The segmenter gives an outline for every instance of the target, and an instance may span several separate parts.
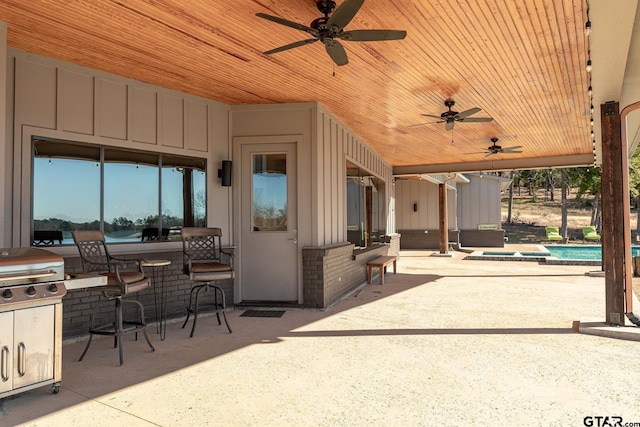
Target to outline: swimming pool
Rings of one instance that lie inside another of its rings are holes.
[[[545,247],[551,256],[561,259],[593,260],[601,260],[602,249],[600,245],[550,245]]]
[[[550,256],[562,259],[589,260],[601,260],[602,252],[601,245],[549,245],[544,248],[549,252]],[[632,256],[638,256],[640,253],[640,247],[632,247]]]
[[[492,251],[476,251],[464,259],[479,260],[520,261],[526,261],[543,262],[549,264],[580,265],[601,265],[601,245],[552,245],[544,246],[540,245],[537,250],[523,251],[494,250]],[[640,256],[640,246],[632,247],[632,256]]]

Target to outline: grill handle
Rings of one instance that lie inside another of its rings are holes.
[[[9,380],[9,349],[7,346],[3,346],[1,352],[0,362],[0,366],[1,376],[2,382],[5,382]]]
[[[55,271],[46,271],[48,272],[37,273],[33,273],[19,274],[11,276],[0,276],[0,281],[20,280],[27,279],[33,279],[51,277],[57,274]]]
[[[25,369],[26,365],[26,349],[25,344],[22,342],[18,344],[18,365],[17,369],[19,377],[23,377],[25,375],[26,371]]]

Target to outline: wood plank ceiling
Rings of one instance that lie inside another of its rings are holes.
[[[334,66],[320,42],[268,56],[261,52],[306,38],[310,35],[254,16],[258,11],[308,25],[320,15],[313,0],[145,0],[3,0],[0,4],[0,20],[8,23],[8,46],[230,104],[256,104],[319,101],[398,171],[459,171],[594,163],[590,124],[589,75],[584,68],[588,58],[588,39],[585,35],[586,9],[585,0],[438,0],[367,0],[346,29],[400,29],[408,31],[405,40],[380,42],[344,42],[350,63],[341,67]],[[418,125],[433,120],[420,115],[445,112],[444,99],[453,97],[457,111],[480,107],[476,117],[493,116],[491,123],[456,123],[453,131],[446,131],[443,123]],[[490,137],[497,137],[503,147],[522,145],[522,153],[486,155],[483,150],[491,144]]]

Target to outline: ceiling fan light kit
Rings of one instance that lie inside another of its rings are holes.
[[[444,105],[449,109],[438,116],[429,114],[422,114],[422,116],[438,119],[441,119],[433,123],[445,123],[445,127],[446,131],[454,129],[455,122],[489,122],[494,119],[490,117],[469,117],[481,111],[481,108],[475,107],[461,112],[453,111],[452,108],[455,104],[454,100],[450,98],[444,101]],[[422,123],[426,125],[430,123]]]
[[[316,4],[318,10],[325,15],[316,19],[308,26],[275,16],[257,12],[256,16],[310,34],[314,38],[307,39],[292,43],[264,52],[266,54],[271,54],[310,44],[319,41],[323,43],[328,54],[336,65],[340,66],[348,64],[348,58],[345,50],[339,40],[348,41],[377,41],[398,40],[406,38],[406,31],[400,30],[386,30],[382,29],[370,30],[358,30],[344,31],[344,27],[348,25],[363,5],[364,0],[346,0],[336,9],[336,1],[328,0],[319,0]]]
[[[492,145],[487,148],[485,157],[487,156],[494,155],[499,153],[508,154],[522,153],[522,146],[502,147],[497,145],[498,139],[496,136],[491,138]]]

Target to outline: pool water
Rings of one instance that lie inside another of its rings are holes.
[[[601,245],[549,245],[544,248],[549,252],[550,256],[562,259],[593,260],[601,260]],[[632,256],[640,256],[640,247],[632,247]]]

